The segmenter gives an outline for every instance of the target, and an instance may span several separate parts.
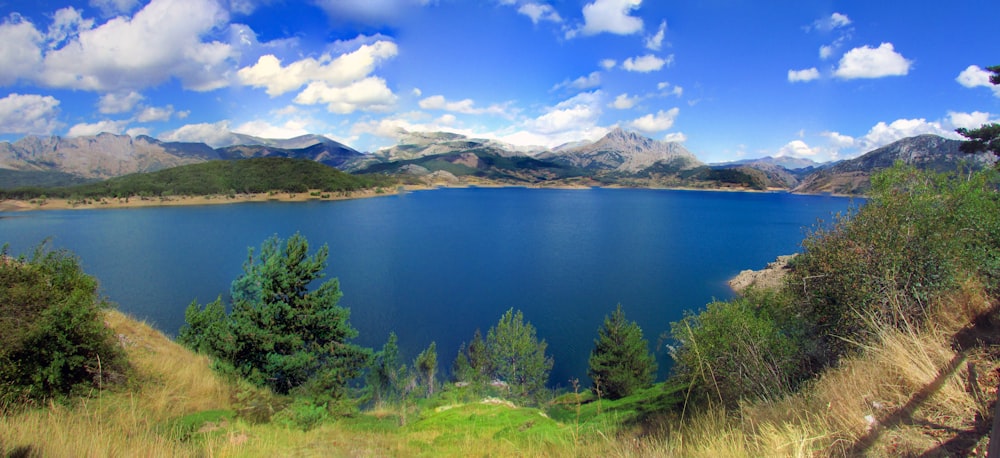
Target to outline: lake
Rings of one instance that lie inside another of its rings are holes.
[[[263,203],[108,210],[55,210],[0,214],[0,243],[9,243],[12,254],[26,253],[48,236],[55,248],[67,248],[79,256],[86,271],[99,279],[103,293],[125,311],[174,336],[183,322],[184,309],[193,299],[203,304],[228,293],[230,282],[239,275],[249,247],[256,247],[274,233],[284,238],[300,231],[314,248],[326,243],[330,248],[328,276],[339,278],[344,296],[340,304],[351,309],[351,323],[361,333],[355,342],[378,350],[392,330],[398,334],[401,352],[408,362],[433,341],[437,342],[439,366],[447,372],[461,342],[470,340],[478,327],[484,334],[508,308],[520,309],[537,330],[555,361],[549,385],[566,387],[573,377],[586,384],[587,359],[604,317],[620,303],[629,319],[637,322],[656,351],[663,377],[671,363],[658,337],[687,310],[698,310],[711,300],[731,298],[726,281],[743,269],[759,269],[778,255],[797,252],[808,229],[853,205],[848,198],[789,194],[627,189],[546,190],[517,188],[471,188],[422,191],[369,199],[296,203]]]

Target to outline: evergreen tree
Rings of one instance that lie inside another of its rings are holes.
[[[487,382],[492,372],[490,368],[489,357],[481,331],[477,328],[471,342],[467,346],[464,342],[460,347],[457,356],[453,364],[453,376],[457,381],[461,381],[479,384]]]
[[[491,370],[493,376],[509,384],[514,395],[524,397],[535,396],[543,390],[554,361],[545,355],[547,344],[544,340],[538,341],[535,328],[529,323],[524,322],[522,312],[509,309],[501,318],[497,325],[489,330],[485,342],[485,348]]]
[[[657,365],[654,355],[648,351],[648,342],[644,339],[641,328],[634,322],[628,322],[620,304],[611,316],[605,316],[603,326],[599,331],[599,338],[594,340],[594,347],[590,355],[588,375],[605,396],[610,399],[618,399],[632,394],[635,390],[650,386],[654,382]]]
[[[437,369],[437,363],[436,342],[432,341],[428,348],[421,352],[415,360],[413,365],[419,379],[426,388],[428,398],[434,394]]]
[[[405,367],[400,362],[397,334],[391,332],[386,343],[372,358],[367,382],[369,388],[372,392],[373,401],[378,405],[396,399],[402,391],[402,384]]]
[[[371,355],[368,351],[347,342],[358,333],[348,324],[349,310],[336,305],[342,295],[337,279],[327,280],[314,290],[308,290],[311,283],[322,278],[328,255],[328,247],[324,245],[313,255],[308,255],[308,243],[303,236],[296,234],[285,242],[276,236],[265,241],[256,256],[252,248],[243,267],[244,272],[231,284],[232,312],[226,317],[224,326],[218,325],[219,304],[210,304],[202,311],[193,303],[186,312],[188,323],[183,340],[197,349],[206,349],[228,365],[239,375],[258,385],[267,386],[281,394],[299,387],[316,396],[341,397],[349,380],[357,377]]]
[[[967,153],[975,153],[990,152],[999,157],[1000,157],[1000,124],[996,123],[989,123],[975,129],[959,128],[955,131],[968,139],[960,147],[961,151]],[[1000,65],[986,68],[991,72],[990,81],[993,85],[1000,85]]]

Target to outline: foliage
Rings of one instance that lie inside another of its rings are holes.
[[[1000,157],[1000,124],[994,123],[989,123],[975,129],[959,128],[955,131],[969,140],[960,145],[961,151],[972,154],[986,152],[990,152],[999,157]],[[994,85],[1000,85],[1000,66],[987,67],[987,70],[993,73],[990,77],[990,82]]]
[[[698,314],[688,314],[683,320],[671,324],[671,334],[677,344],[673,351],[675,377],[695,389],[700,398],[718,402],[729,407],[735,407],[742,399],[776,399],[789,391],[795,384],[802,358],[800,346],[794,335],[782,328],[772,314],[781,308],[773,295],[753,295],[726,302],[715,302],[708,304],[705,310]]]
[[[855,342],[867,340],[871,333],[866,324],[873,321],[899,326],[919,323],[925,318],[929,300],[954,289],[960,280],[969,275],[980,275],[994,288],[1000,277],[1000,202],[996,194],[997,173],[991,169],[962,177],[918,171],[912,167],[898,164],[873,177],[872,191],[868,204],[850,218],[840,218],[832,228],[818,230],[803,242],[805,251],[796,264],[790,283],[801,289],[803,317],[813,327],[811,332],[817,344],[816,362],[822,367],[839,357]]]
[[[413,366],[421,385],[425,387],[427,391],[427,397],[433,396],[435,389],[435,381],[437,377],[437,363],[436,342],[431,342],[428,348],[421,352],[415,360]]]
[[[638,324],[627,320],[620,304],[611,316],[606,316],[598,338],[594,342],[594,347],[590,354],[588,375],[604,396],[610,399],[618,399],[632,394],[635,390],[647,387],[652,384],[656,374],[657,366],[654,355],[648,351],[648,343],[643,337],[642,331]]]
[[[136,196],[202,195],[248,193],[260,193],[275,191],[299,193],[311,189],[342,193],[379,186],[389,186],[392,182],[390,178],[375,175],[363,176],[351,175],[320,163],[304,159],[274,158],[253,158],[251,159],[214,161],[171,168],[149,173],[140,173],[114,178],[104,181],[68,187],[43,189],[39,188],[24,188],[0,191],[0,198],[27,199],[36,198],[43,194],[53,197],[66,198],[126,198]]]
[[[203,351],[218,358],[238,375],[259,386],[267,386],[279,393],[287,393],[297,388],[319,398],[339,399],[344,396],[348,382],[358,376],[371,355],[368,351],[347,342],[358,333],[348,324],[349,310],[337,305],[342,294],[336,279],[327,280],[314,290],[308,290],[311,283],[322,278],[329,249],[324,245],[313,255],[308,255],[308,243],[302,235],[296,234],[285,242],[276,236],[265,241],[256,256],[252,248],[243,267],[244,273],[232,283],[232,312],[221,316],[219,300],[200,309],[195,302],[190,305],[185,314],[187,323],[179,338],[185,345]]]
[[[545,355],[547,344],[544,340],[538,341],[534,326],[524,321],[522,312],[509,309],[500,319],[498,323],[488,331],[485,343],[487,358],[492,376],[509,384],[513,395],[524,398],[540,395],[543,391],[553,364],[552,358]]]
[[[329,415],[326,404],[317,404],[311,400],[302,398],[298,398],[289,406],[272,417],[272,421],[287,428],[296,428],[305,431],[309,431],[328,419]]]
[[[398,345],[398,336],[392,331],[382,349],[374,354],[371,360],[367,377],[367,385],[375,405],[379,406],[398,399],[402,394],[404,377],[406,373],[406,366],[401,364]]]
[[[122,378],[127,365],[123,352],[104,323],[102,311],[110,305],[98,297],[96,279],[84,273],[77,259],[67,251],[48,251],[44,243],[36,248],[31,257],[10,258],[6,245],[0,252],[0,407],[20,402],[36,402],[80,394]]]
[[[486,349],[486,345],[480,329],[476,329],[473,339],[467,346],[464,342],[460,347],[455,361],[453,364],[453,377],[458,381],[473,383],[478,385],[489,381],[491,371],[488,353]]]

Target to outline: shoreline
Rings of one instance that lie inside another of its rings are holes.
[[[764,190],[731,187],[711,188],[669,187],[631,187],[616,185],[557,184],[553,185],[533,183],[517,184],[473,181],[471,182],[441,182],[426,184],[400,185],[392,190],[365,189],[344,194],[314,190],[300,193],[277,192],[227,195],[180,196],[158,197],[102,198],[95,200],[86,199],[83,203],[64,198],[36,199],[30,201],[10,199],[0,201],[0,212],[13,212],[49,210],[119,209],[170,206],[191,206],[233,204],[256,202],[288,202],[335,201],[399,195],[400,193],[441,189],[484,188],[508,188],[582,190],[597,188],[604,189],[633,189],[685,191],[734,192],[759,193],[792,193],[789,189],[771,188]],[[794,193],[804,195],[847,197],[864,197],[821,193]]]

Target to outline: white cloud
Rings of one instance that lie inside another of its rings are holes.
[[[93,20],[83,18],[80,11],[72,7],[68,7],[57,10],[49,27],[46,37],[47,44],[49,48],[55,48],[59,46],[67,40],[78,37],[81,31],[88,30],[92,28],[94,24]]]
[[[645,44],[646,48],[655,51],[659,51],[662,47],[665,36],[666,29],[667,25],[666,20],[662,21],[656,34],[646,38]]]
[[[214,148],[224,146],[231,144],[234,138],[232,134],[229,121],[225,120],[214,123],[209,123],[189,124],[172,131],[165,132],[160,134],[159,138],[164,141],[187,142],[203,142]]]
[[[1000,120],[996,119],[991,119],[992,115],[987,112],[982,112],[976,111],[971,113],[955,112],[948,112],[947,124],[955,128],[964,128],[969,129],[978,128],[985,124],[992,123],[1000,123]]]
[[[664,135],[663,141],[667,142],[671,142],[682,143],[687,141],[687,136],[681,132],[674,132]]]
[[[789,82],[806,82],[818,79],[820,76],[818,69],[814,67],[810,68],[801,70],[788,70],[787,78]]]
[[[51,96],[11,93],[0,100],[0,133],[15,134],[50,134],[60,126],[57,120],[58,108],[60,101]]]
[[[616,97],[614,101],[609,105],[615,109],[624,110],[632,108],[642,99],[637,96],[630,96],[626,93],[622,93]]]
[[[144,135],[147,136],[151,136],[151,130],[145,127],[135,127],[127,129],[125,133],[133,138]]]
[[[504,106],[498,105],[492,105],[486,108],[479,108],[475,107],[475,102],[471,99],[465,99],[458,101],[447,101],[445,97],[441,95],[435,95],[426,98],[420,101],[419,105],[422,109],[431,110],[441,110],[474,115],[482,114],[505,115],[507,111]]]
[[[820,31],[827,32],[850,25],[851,21],[848,16],[834,11],[830,16],[814,21],[812,28]]]
[[[138,122],[168,121],[174,112],[174,108],[171,104],[164,107],[145,107],[139,113],[136,118]]]
[[[599,63],[599,64],[602,68],[606,70],[610,70],[614,68],[617,64],[616,60],[612,59],[602,59]]]
[[[682,86],[673,86],[668,82],[661,82],[657,84],[657,90],[661,91],[661,95],[665,96],[669,96],[671,95],[681,97],[684,91]]]
[[[853,137],[833,131],[820,132],[820,135],[827,138],[830,145],[836,150],[844,148],[850,148],[854,146],[856,141]]]
[[[546,4],[530,3],[525,3],[518,8],[518,13],[529,17],[535,25],[542,21],[548,21],[557,23],[561,23],[563,20],[556,10],[551,6]]]
[[[622,65],[624,69],[628,71],[646,73],[660,70],[666,65],[673,63],[673,55],[668,56],[665,60],[651,54],[648,54],[643,56],[631,57],[625,60]]]
[[[269,122],[260,120],[255,120],[240,125],[232,130],[234,132],[263,138],[274,139],[287,139],[311,133],[308,128],[309,123],[303,120],[290,120],[281,125],[274,125]]]
[[[787,157],[808,158],[817,156],[821,152],[821,148],[814,148],[809,146],[808,144],[801,140],[793,140],[788,143],[778,150],[774,157]]]
[[[993,85],[990,81],[990,77],[992,73],[975,65],[970,65],[956,77],[956,81],[963,86],[967,88],[984,87],[989,87],[993,92],[995,96],[1000,97],[1000,85]]]
[[[295,97],[294,102],[300,104],[327,104],[327,110],[332,113],[341,114],[349,114],[359,110],[364,111],[388,111],[395,103],[397,98],[387,86],[384,79],[377,77],[369,77],[345,86],[333,86],[323,81],[314,81]]]
[[[554,134],[577,130],[588,127],[594,126],[601,113],[600,100],[603,94],[599,91],[581,93],[550,108],[543,114],[535,119],[529,120],[526,124],[529,129],[535,132],[543,134]]]
[[[109,93],[100,97],[98,104],[98,109],[101,114],[114,114],[128,112],[132,110],[144,97],[137,92],[133,91],[119,93]]]
[[[645,133],[651,133],[660,132],[668,129],[673,126],[675,120],[679,113],[679,108],[674,107],[667,111],[660,110],[654,114],[648,114],[642,117],[633,120],[628,123],[628,126]]]
[[[552,90],[556,90],[567,87],[579,90],[591,89],[600,86],[601,82],[601,73],[598,71],[594,71],[587,75],[583,76],[571,81],[570,80],[566,80],[554,86]]]
[[[104,91],[135,89],[157,85],[171,78],[178,78],[185,88],[200,91],[212,90],[229,85],[224,75],[233,52],[229,45],[217,41],[203,42],[202,38],[228,23],[228,14],[215,0],[153,0],[131,18],[118,16],[95,28],[80,31],[63,46],[48,52],[44,59],[44,70],[36,78],[42,83],[52,87]]]
[[[642,19],[630,15],[633,10],[639,8],[642,0],[596,0],[583,7],[584,24],[580,28],[567,31],[566,38],[573,38],[579,34],[588,35],[595,35],[604,32],[621,35],[631,35],[642,31],[644,25]]]
[[[819,51],[819,55],[821,59],[825,60],[831,57],[835,53],[835,49],[833,45],[822,45]]]
[[[268,54],[260,57],[255,65],[241,68],[236,75],[243,84],[259,88],[266,88],[267,94],[273,97],[295,90],[311,82],[322,82],[332,86],[341,87],[369,76],[378,64],[397,55],[399,49],[394,42],[381,40],[371,44],[366,44],[354,51],[333,58],[329,55],[324,55],[318,59],[308,58],[297,61],[283,67],[280,60],[273,55]]]
[[[947,129],[939,122],[920,119],[899,119],[890,123],[880,122],[873,126],[866,135],[857,139],[856,144],[862,152],[867,152],[889,144],[904,138],[925,134],[933,134],[949,138],[959,138],[951,129]]]
[[[82,123],[72,126],[67,133],[68,137],[92,136],[105,132],[115,134],[122,134],[129,121],[123,120],[114,121],[110,120],[103,120],[96,123]]]
[[[900,76],[908,74],[912,62],[906,59],[900,54],[895,51],[892,43],[882,43],[877,49],[866,46],[855,48],[849,51],[842,57],[834,74],[838,77],[844,79],[867,78],[879,78],[889,76]]]
[[[38,73],[42,58],[41,44],[43,40],[42,34],[30,23],[17,16],[11,16],[0,23],[0,43],[4,43],[0,48],[0,85],[10,85],[20,79],[26,79],[32,77]]]

